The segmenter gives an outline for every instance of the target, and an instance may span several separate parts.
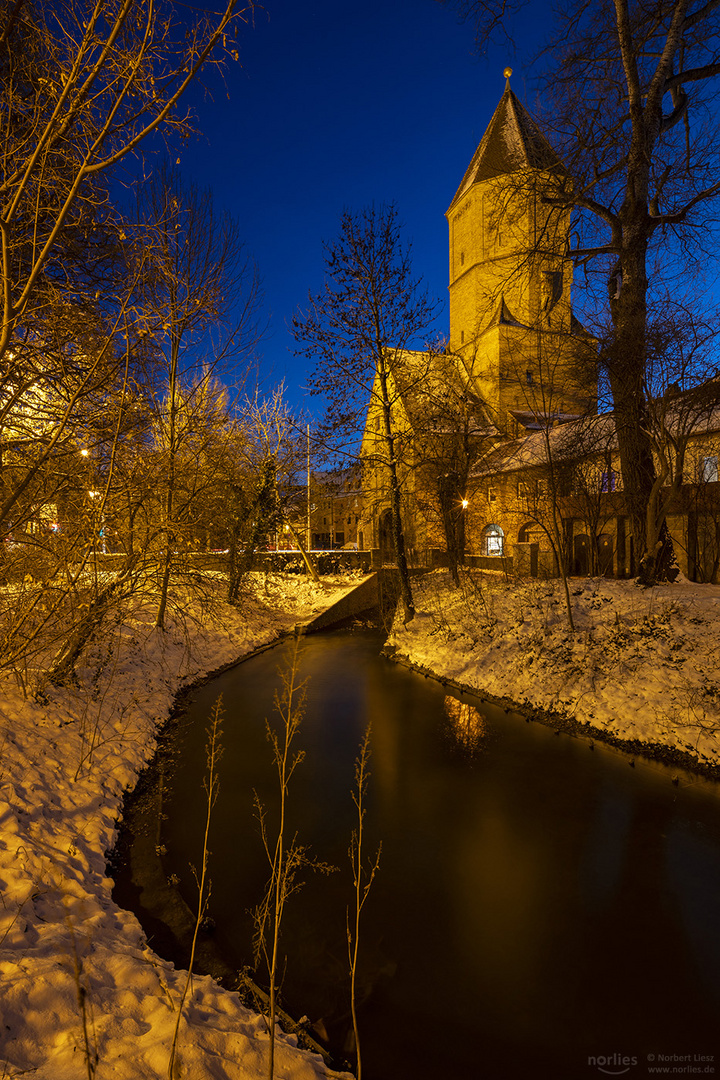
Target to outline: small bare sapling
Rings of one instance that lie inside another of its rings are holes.
[[[348,853],[352,869],[354,890],[353,907],[346,910],[346,920],[348,955],[350,970],[351,1009],[356,1055],[356,1070],[357,1080],[362,1080],[362,1064],[356,1002],[356,986],[359,950],[361,914],[379,865],[382,847],[381,842],[374,855],[368,860],[364,860],[364,820],[366,813],[366,797],[369,778],[370,738],[371,729],[368,724],[355,765],[355,785],[352,796],[356,809],[357,816]]]
[[[222,742],[222,725],[223,717],[222,696],[219,696],[212,709],[207,730],[206,755],[206,771],[203,783],[206,799],[206,809],[200,870],[192,867],[198,890],[198,901],[187,974],[178,1008],[167,1073],[168,1080],[174,1080],[180,1071],[177,1052],[180,1026],[186,1000],[192,984],[192,976],[199,931],[206,913],[211,891],[208,870],[210,851],[208,846],[210,825],[212,813],[219,791],[219,764],[223,753]]]
[[[274,1078],[275,1032],[278,1009],[281,928],[286,903],[303,885],[297,874],[306,867],[328,874],[335,868],[310,858],[307,847],[298,844],[296,834],[288,838],[287,813],[290,783],[296,769],[304,759],[304,751],[293,749],[304,713],[306,700],[306,682],[299,682],[300,640],[296,638],[289,664],[280,673],[282,686],[275,696],[275,710],[280,720],[276,727],[267,724],[267,736],[272,748],[279,786],[279,796],[277,826],[273,831],[268,822],[267,810],[255,792],[255,813],[260,826],[261,837],[270,868],[270,875],[263,898],[254,911],[254,962],[256,967],[263,961],[267,970],[268,982],[268,1013],[266,1020],[269,1037],[268,1080]]]

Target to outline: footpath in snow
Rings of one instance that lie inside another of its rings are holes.
[[[487,695],[565,719],[638,751],[640,743],[661,753],[668,747],[680,762],[708,769],[720,766],[720,586],[683,583],[643,589],[630,582],[601,579],[569,579],[575,632],[570,632],[562,584],[559,580],[506,582],[501,575],[466,573],[458,590],[452,587],[448,573],[438,570],[420,579],[415,587],[417,615],[406,627],[397,617],[388,642],[388,650],[422,668]]]
[[[112,882],[106,875],[106,853],[112,848],[123,796],[153,753],[157,728],[166,719],[179,689],[263,645],[329,605],[351,587],[346,577],[321,590],[300,575],[257,580],[256,592],[238,609],[221,603],[201,612],[188,597],[166,633],[153,628],[154,609],[136,610],[90,649],[75,687],[46,689],[42,697],[28,700],[9,679],[0,688],[0,1077],[32,1076],[38,1080],[81,1080],[95,1074],[99,1080],[154,1080],[167,1077],[170,1049],[186,975],[150,951],[136,917],[112,902]],[[177,1076],[194,1080],[255,1080],[266,1075],[268,1039],[263,1018],[241,1005],[238,994],[223,989],[211,979],[194,977],[180,1027]],[[296,1048],[296,1037],[282,1035],[276,1048],[276,1076],[288,1080],[312,1080],[330,1075],[320,1056]],[[98,1065],[95,1073],[88,1071],[88,1057]]]

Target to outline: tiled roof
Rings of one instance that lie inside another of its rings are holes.
[[[561,414],[535,417],[538,430],[529,430],[520,438],[499,442],[474,470],[474,476],[488,476],[546,465],[549,451],[556,463],[573,461],[617,450],[618,442],[613,412],[574,418]],[[664,426],[676,439],[696,438],[720,432],[720,403],[718,399],[719,389],[714,379],[706,383],[669,399],[659,398],[651,404],[654,427]],[[513,414],[525,424],[533,421],[530,415],[517,411]]]
[[[497,176],[529,169],[545,171],[565,171],[562,163],[533,119],[508,86],[505,91],[452,201],[451,206],[475,183]]]

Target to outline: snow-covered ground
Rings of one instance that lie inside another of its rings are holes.
[[[571,634],[560,580],[507,582],[499,574],[466,574],[461,589],[452,589],[447,572],[437,571],[420,580],[415,588],[417,617],[405,627],[397,618],[387,645],[416,665],[497,698],[554,713],[607,734],[613,740],[663,745],[689,755],[703,766],[720,766],[720,586],[683,583],[646,589],[629,582],[600,579],[570,579],[570,589],[575,632]]]
[[[137,610],[90,649],[76,688],[45,690],[44,696],[27,701],[14,681],[0,684],[0,1079],[30,1075],[40,1080],[111,1080],[154,1080],[167,1076],[171,1044],[186,974],[152,954],[135,917],[113,903],[105,856],[112,846],[123,794],[153,752],[156,728],[165,719],[180,688],[265,643],[334,602],[350,587],[347,579],[325,579],[329,587],[318,589],[300,575],[258,579],[254,595],[239,610],[220,603],[199,614],[190,598],[182,598],[166,634],[153,628],[154,609]],[[224,990],[209,978],[194,978],[180,1027],[177,1076],[195,1080],[251,1080],[266,1076],[268,1039],[262,1018],[241,1005],[237,994]],[[282,1036],[276,1055],[276,1076],[285,1080],[312,1080],[330,1074],[319,1056],[295,1048],[295,1036]]]
[[[240,610],[219,604],[202,612],[186,597],[166,634],[153,628],[153,610],[137,610],[90,648],[76,688],[52,689],[27,701],[14,681],[0,685],[0,1066],[0,1080],[28,1074],[41,1080],[154,1080],[167,1076],[170,1047],[186,975],[148,949],[136,918],[113,903],[104,854],[112,847],[122,796],[152,753],[156,733],[180,688],[267,642],[331,604],[353,584],[342,578],[320,591],[300,575],[259,580]],[[622,740],[667,745],[695,757],[702,764],[720,765],[720,587],[683,584],[644,590],[625,582],[573,579],[571,587],[576,633],[569,633],[560,582],[505,582],[499,575],[467,575],[460,590],[452,589],[445,572],[436,572],[415,583],[418,615],[406,628],[397,621],[388,644],[413,663],[496,697],[554,712]],[[178,1075],[193,1080],[252,1080],[265,1076],[268,1039],[262,1018],[241,1006],[238,996],[207,978],[195,978],[180,1026]],[[329,1074],[319,1056],[295,1048],[294,1037],[282,1036],[275,1071],[282,1080],[312,1080]]]

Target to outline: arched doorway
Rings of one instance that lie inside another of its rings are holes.
[[[602,534],[597,537],[597,541],[599,568],[600,575],[606,577],[614,577],[614,548],[613,537],[608,534]]]
[[[573,576],[588,576],[590,572],[591,558],[590,539],[588,535],[583,533],[574,535],[573,554]]]
[[[390,509],[386,509],[380,516],[378,525],[380,557],[382,563],[393,562],[395,557],[395,551],[392,536],[392,513]]]
[[[527,523],[519,530],[518,537],[518,545],[528,545],[525,559],[529,558],[529,563],[525,563],[525,573],[529,572],[532,577],[537,577],[539,572],[539,557],[540,547],[545,535],[541,527],[536,523]],[[518,546],[518,555],[521,552]],[[518,567],[521,565],[518,559]]]

